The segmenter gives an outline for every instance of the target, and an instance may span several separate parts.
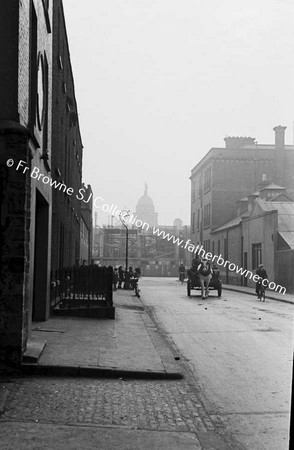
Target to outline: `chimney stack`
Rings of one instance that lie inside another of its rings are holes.
[[[281,125],[274,127],[273,129],[275,133],[275,146],[276,150],[283,150],[285,146],[285,131],[287,127],[285,126],[279,126]]]
[[[259,192],[255,192],[249,195],[248,196],[248,212],[251,212],[253,208],[254,203],[257,198],[260,198]]]
[[[275,148],[276,170],[276,174],[275,181],[276,183],[282,185],[280,186],[285,186],[285,131],[287,127],[278,125],[280,126],[277,126],[273,128],[273,129],[275,133]]]
[[[253,146],[255,143],[255,138],[249,137],[236,137],[228,136],[224,138],[224,140],[226,144],[226,148],[230,148],[235,149],[240,148],[246,146]]]

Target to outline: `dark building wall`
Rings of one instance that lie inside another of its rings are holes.
[[[213,255],[217,255],[222,257],[224,261],[229,261],[239,267],[242,267],[242,228],[241,224],[234,227],[228,228],[224,230],[212,233],[211,238],[213,244],[212,247],[214,248]],[[239,285],[242,283],[241,276],[234,271],[229,270],[228,263],[225,268],[221,263],[219,266],[221,278],[224,283]]]
[[[51,177],[51,113],[52,105],[51,101],[52,83],[52,35],[51,31],[52,15],[52,5],[50,1],[47,9],[44,2],[36,0],[29,2],[20,2],[19,13],[19,47],[18,88],[18,101],[19,121],[30,130],[31,138],[29,142],[30,162],[30,169],[35,172],[30,176],[30,237],[29,248],[30,254],[29,277],[29,327],[31,320],[45,320],[49,317],[50,295],[51,232],[51,189],[49,185],[42,182],[42,176]],[[44,251],[40,254],[37,246],[41,242]],[[39,224],[42,216],[42,225]]]
[[[1,200],[0,217],[0,339],[0,370],[2,365],[9,366],[19,365],[28,335],[29,319],[28,315],[29,307],[29,275],[30,263],[29,240],[30,214],[30,184],[29,175],[25,176],[21,173],[7,167],[6,162],[8,157],[16,160],[25,158],[26,162],[29,163],[28,146],[28,134],[25,128],[4,124],[0,120],[0,196]]]
[[[53,231],[52,248],[52,269],[73,265],[79,262],[80,256],[80,234],[81,202],[76,197],[81,186],[82,174],[82,145],[77,112],[77,106],[75,96],[73,75],[71,66],[70,55],[63,9],[61,0],[55,0],[53,15],[53,93],[52,125],[54,130],[52,138],[52,178],[63,183],[74,190],[73,195],[69,195],[57,189],[53,189],[53,212],[52,227]]]
[[[47,320],[49,312],[50,260],[51,216],[51,189],[31,173],[50,176],[51,131],[51,94],[51,56],[52,38],[50,24],[52,18],[51,1],[46,9],[45,2],[35,0],[23,2],[5,0],[1,2],[0,29],[4,36],[0,43],[6,46],[0,53],[2,58],[0,92],[0,124],[1,186],[2,192],[0,208],[1,221],[0,302],[2,308],[0,326],[0,358],[3,363],[10,365],[19,365],[29,337],[32,320]],[[37,242],[42,244],[42,255],[37,248]],[[15,163],[9,168],[6,163],[8,159]],[[20,160],[22,167],[17,167]]]
[[[282,250],[276,251],[275,256],[275,282],[283,287],[287,287],[287,293],[294,293],[294,279],[293,275],[294,259],[294,249]]]
[[[18,110],[17,106],[18,92],[18,40],[19,18],[19,0],[2,0],[0,3],[0,86],[1,92],[0,115],[0,119],[5,119],[18,120]]]

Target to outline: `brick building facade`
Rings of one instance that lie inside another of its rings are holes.
[[[10,366],[18,365],[25,350],[30,331],[32,320],[47,320],[49,313],[50,262],[51,248],[51,190],[48,184],[51,166],[51,109],[52,69],[51,65],[52,53],[52,2],[32,0],[23,1],[13,0],[1,0],[0,7],[0,168],[1,173],[0,196],[1,200],[0,211],[0,318],[0,362]]]
[[[21,363],[29,341],[32,322],[48,320],[50,310],[50,270],[64,266],[71,266],[80,262],[80,235],[82,190],[82,146],[63,9],[61,0],[48,1],[44,0],[1,0],[0,8],[0,176],[0,365],[17,366]],[[85,212],[83,219],[91,232],[90,213]],[[68,189],[57,189],[55,183],[64,185]],[[91,250],[89,244],[88,257]]]
[[[70,58],[69,46],[67,36],[62,0],[54,0],[53,5],[53,56],[52,61],[53,69],[52,104],[53,108],[52,125],[54,132],[52,136],[52,178],[72,188],[75,194],[82,188],[82,159],[83,149],[79,125],[76,98],[75,99],[74,81]],[[53,189],[52,196],[52,231],[52,270],[80,263],[80,239],[81,201],[74,195],[68,195],[61,190]]]
[[[226,148],[212,148],[192,170],[191,175],[191,240],[196,245],[201,243],[208,252],[219,253],[220,251],[215,240],[211,239],[211,232],[232,219],[236,216],[236,202],[245,197],[255,189],[258,190],[259,183],[263,180],[268,180],[285,187],[291,198],[294,199],[294,146],[285,145],[284,141],[285,127],[279,126],[274,128],[275,134],[275,144],[271,145],[257,144],[254,137],[225,137]]]

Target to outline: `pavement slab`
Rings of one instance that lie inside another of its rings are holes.
[[[283,294],[283,293],[276,292],[272,290],[267,289],[266,292],[266,299],[274,300],[286,303],[294,304],[294,294],[288,293]],[[231,291],[252,295],[256,298],[256,293],[254,288],[246,287],[242,286],[234,285],[223,284],[223,289],[225,289]]]
[[[195,434],[184,432],[165,432],[138,430],[123,428],[78,426],[69,426],[45,424],[23,423],[8,422],[0,425],[1,450],[28,450],[40,450],[64,449],[71,450],[122,450],[120,449],[129,450],[160,450],[164,449],[175,450],[202,450],[200,444]]]
[[[130,372],[134,376],[182,378],[182,374],[172,352],[152,321],[140,300],[133,295],[133,291],[118,290],[114,295],[114,302],[116,309],[116,320],[103,319],[53,316],[47,321],[33,324],[31,340],[37,345],[45,340],[46,344],[37,362],[33,364],[26,361],[23,365],[24,373],[51,374],[70,374],[98,376],[120,376]]]

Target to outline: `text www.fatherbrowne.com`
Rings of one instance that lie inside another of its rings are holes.
[[[94,207],[119,218],[122,212],[116,205],[113,204],[101,203],[105,200],[99,196],[92,199],[93,194],[92,191],[87,199],[85,196],[85,189],[80,188],[76,194],[73,188],[67,186],[62,182],[58,182],[50,177],[41,173],[39,167],[34,167],[30,169],[26,162],[20,159],[15,168],[15,162],[11,157],[5,162],[8,168],[14,167],[16,171],[22,172],[24,175],[27,171],[30,177],[50,186],[52,188],[60,191],[70,196],[75,195],[77,199],[87,204],[91,199]],[[212,261],[221,266],[226,267],[231,271],[233,271],[242,276],[248,277],[255,282],[259,281],[264,285],[277,292],[285,294],[286,292],[286,288],[279,285],[266,279],[261,279],[257,274],[253,274],[252,272],[224,259],[221,254],[219,255],[213,255],[209,252],[205,252],[203,246],[195,246],[189,238],[187,241],[182,240],[177,237],[155,227],[153,227],[152,232],[154,235],[172,242],[182,248],[186,249],[190,252]],[[123,219],[128,223],[142,229],[149,232],[150,226],[148,223],[142,221],[132,214],[128,215]]]

